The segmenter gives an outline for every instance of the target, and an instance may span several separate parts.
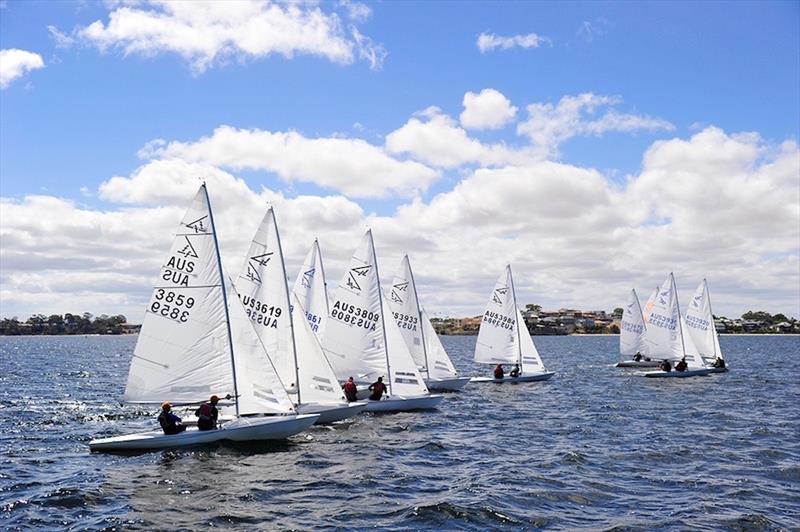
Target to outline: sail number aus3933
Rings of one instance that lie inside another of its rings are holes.
[[[393,312],[394,317],[397,324],[400,329],[405,329],[413,331],[416,331],[417,329],[418,318],[410,315],[396,312]]]

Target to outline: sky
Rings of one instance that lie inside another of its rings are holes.
[[[218,229],[225,271],[234,275],[241,266],[251,238],[269,203],[275,208],[291,281],[316,236],[320,240],[330,287],[335,289],[364,230],[373,228],[381,277],[389,282],[404,253],[411,257],[422,303],[433,316],[479,315],[505,263],[512,264],[518,301],[550,308],[614,309],[634,287],[642,299],[672,271],[684,305],[702,279],[707,277],[715,314],[737,317],[749,309],[800,316],[800,2],[286,2],[38,1],[0,0],[0,316],[25,318],[34,313],[124,314],[138,323],[176,227],[202,179],[207,182]]]

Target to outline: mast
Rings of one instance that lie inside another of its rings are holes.
[[[219,274],[225,312],[225,317],[231,357],[231,361],[234,391],[236,417],[239,417],[239,396],[238,392],[234,352],[230,319],[222,267],[220,252],[214,221],[213,214],[205,182],[203,182],[202,186],[208,207],[209,217],[216,251]]]
[[[388,379],[387,387],[389,391],[389,395],[391,395],[391,369],[388,351],[388,343],[386,335],[386,323],[382,295],[380,288],[380,280],[374,242],[372,236],[371,229],[368,229],[373,255],[373,262],[375,266],[375,273],[378,284],[378,293],[381,312],[382,330],[384,342],[384,349],[386,358],[387,374],[387,381]]]
[[[294,361],[295,379],[297,390],[297,404],[301,403],[299,371],[295,335],[289,293],[288,284],[286,280],[286,276],[285,265],[277,222],[272,205],[269,209],[275,229],[277,240],[279,255],[281,259],[281,265],[283,284],[285,288],[286,300],[286,305],[289,315],[289,320],[292,344],[292,352]]]
[[[713,316],[713,310],[711,304],[710,298],[710,294],[707,286],[707,282],[704,277],[703,281],[705,296],[708,300],[709,313],[711,314],[711,321],[710,325],[713,329],[714,339],[716,341],[712,341],[715,359],[719,357],[719,355],[716,348],[717,344],[717,333],[715,324]]]
[[[671,271],[670,275],[671,281],[671,288],[673,291],[676,303],[678,314],[678,322],[677,324],[679,329],[681,340],[683,354],[685,359],[686,353],[682,327],[681,322],[681,316],[679,303],[679,299],[677,295],[677,291],[673,273]]]
[[[511,288],[514,307],[515,312],[514,314],[514,318],[516,325],[518,341],[518,359],[520,367],[520,374],[524,373],[524,370],[522,362],[521,341],[521,336],[520,325],[518,320],[519,314],[519,309],[518,309],[512,273],[510,264],[508,264],[507,267],[509,275],[508,276],[511,281]]]
[[[325,297],[326,309],[326,314],[329,314],[330,310],[328,295],[327,282],[326,277],[324,271],[324,265],[323,260],[317,238],[315,238],[314,244],[319,260],[320,268],[323,281],[324,293]]]
[[[418,316],[421,340],[422,340],[423,351],[425,363],[425,367],[428,379],[431,379],[430,374],[429,363],[427,355],[427,346],[425,341],[424,328],[422,322],[423,318],[420,304],[418,298],[414,276],[407,253],[404,257],[405,261],[407,262],[412,284],[414,288],[414,295],[416,303]]]

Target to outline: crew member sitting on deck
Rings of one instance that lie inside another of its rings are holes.
[[[181,418],[171,412],[171,405],[168,401],[161,404],[162,410],[158,418],[159,423],[166,435],[178,434],[186,430],[186,426],[182,424]]]
[[[642,360],[642,356],[640,352],[637,351],[633,358],[634,362],[638,362]]]
[[[519,377],[520,373],[519,363],[518,365],[517,363],[511,371],[510,370],[509,376],[513,378]]]
[[[386,387],[383,382],[382,377],[378,377],[377,381],[371,384],[368,389],[373,393],[369,397],[369,399],[374,401],[381,400],[382,396],[386,391]]]
[[[671,371],[672,367],[670,362],[667,360],[662,360],[659,364],[659,369],[663,371],[667,372]]]
[[[216,428],[219,413],[216,406],[219,401],[218,395],[212,395],[209,401],[203,404],[196,410],[195,414],[198,418],[197,425],[199,430],[212,430]]]
[[[725,360],[718,356],[715,360],[713,364],[714,369],[715,368],[725,368]]]
[[[344,393],[347,401],[352,402],[357,401],[357,387],[354,381],[352,375],[348,380],[343,386]]]
[[[683,357],[675,366],[675,370],[681,372],[686,371],[688,366],[686,362],[685,357]]]
[[[503,379],[504,377],[504,371],[502,365],[503,364],[499,364],[495,367],[494,372],[494,378],[497,379]]]

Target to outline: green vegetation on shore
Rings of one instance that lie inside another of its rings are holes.
[[[94,318],[91,313],[77,314],[67,313],[63,315],[54,314],[49,316],[39,314],[33,315],[22,323],[15,317],[0,320],[0,335],[73,335],[96,334],[123,334],[137,332],[141,326],[128,324],[124,315],[109,316],[104,314]]]

